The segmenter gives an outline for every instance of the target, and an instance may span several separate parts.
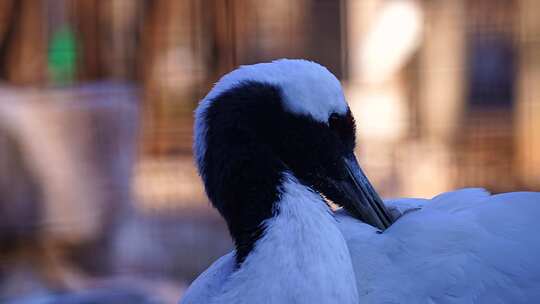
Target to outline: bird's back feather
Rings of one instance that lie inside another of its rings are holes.
[[[209,303],[215,294],[219,292],[222,285],[234,270],[235,264],[235,256],[233,251],[223,256],[216,261],[195,280],[192,283],[189,288],[183,296],[180,304]]]
[[[430,199],[397,199],[384,202],[390,207],[397,210],[404,215],[382,234],[377,229],[353,218],[343,211],[336,212],[339,227],[348,244],[352,259],[361,303],[535,303],[540,301],[540,193],[520,192],[491,195],[483,189],[464,189],[442,194]],[[206,303],[220,288],[234,270],[234,251],[218,260],[191,285],[181,303]]]
[[[354,266],[361,303],[532,303],[540,300],[540,200],[540,193],[521,192],[492,195],[482,189],[464,189],[442,194],[430,200],[418,199],[403,199],[387,201],[388,205],[406,210],[420,207],[420,210],[407,213],[381,235],[373,228],[344,215],[339,215],[340,228],[348,243]]]

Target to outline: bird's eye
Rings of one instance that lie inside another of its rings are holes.
[[[346,142],[350,142],[354,143],[355,124],[354,119],[350,111],[349,110],[345,115],[334,113],[330,115],[328,122],[330,129],[336,133],[342,141]]]
[[[329,118],[329,124],[330,128],[335,129],[338,127],[339,122],[340,118],[338,114],[336,113],[332,113]]]
[[[336,113],[332,113],[329,118],[328,123],[330,128],[336,132],[341,135],[345,135],[354,131],[354,120],[350,112],[350,111],[344,115],[340,115]]]

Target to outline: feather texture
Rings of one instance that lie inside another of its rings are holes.
[[[354,266],[361,303],[534,303],[540,300],[540,220],[540,193],[521,192],[492,195],[482,189],[464,189],[442,194],[430,200],[418,199],[405,199],[389,201],[388,205],[399,206],[404,210],[418,207],[422,209],[407,213],[382,234],[377,233],[373,228],[343,214],[338,216],[339,225],[348,244]]]
[[[492,195],[482,189],[463,189],[442,194],[432,199],[401,199],[385,201],[390,208],[398,208],[404,215],[384,233],[351,217],[342,210],[336,212],[337,225],[346,241],[350,252],[359,298],[358,303],[534,303],[540,300],[540,220],[540,193],[521,192]],[[184,303],[206,303],[226,283],[233,272],[234,251],[217,261],[194,282],[186,294]],[[294,279],[287,282],[294,285]]]

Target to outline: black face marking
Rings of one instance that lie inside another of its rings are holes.
[[[204,166],[200,168],[209,198],[225,219],[236,246],[237,251],[236,260],[240,265],[252,249],[255,243],[264,233],[263,221],[270,218],[276,213],[281,193],[281,180],[285,171],[290,171],[302,182],[335,201],[339,198],[339,191],[333,188],[332,180],[342,180],[346,175],[343,164],[343,156],[354,151],[354,121],[349,111],[346,115],[332,114],[328,122],[319,122],[308,116],[289,113],[283,107],[281,89],[275,86],[258,82],[245,82],[217,96],[207,110],[204,117],[207,126],[206,145],[207,149],[203,158]]]
[[[354,149],[355,143],[355,136],[356,128],[354,119],[350,110],[348,110],[345,116],[341,115],[337,113],[332,113],[329,118],[329,125],[332,130],[337,133],[343,143],[349,145],[353,146],[348,148]]]

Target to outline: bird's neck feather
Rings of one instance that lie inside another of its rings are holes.
[[[195,137],[195,149],[198,167],[205,184],[205,189],[212,203],[225,219],[236,246],[236,261],[239,265],[252,249],[254,244],[262,234],[261,223],[272,217],[275,209],[275,202],[279,199],[282,174],[287,168],[266,140],[277,134],[275,120],[284,114],[281,103],[281,91],[274,86],[260,83],[245,83],[205,102],[197,110]]]
[[[276,205],[275,215],[264,221],[264,233],[256,242],[253,248],[239,267],[229,278],[216,298],[214,303],[352,303],[358,303],[358,298],[353,270],[349,252],[345,241],[337,227],[333,215],[321,196],[286,172],[281,186],[282,194]]]

